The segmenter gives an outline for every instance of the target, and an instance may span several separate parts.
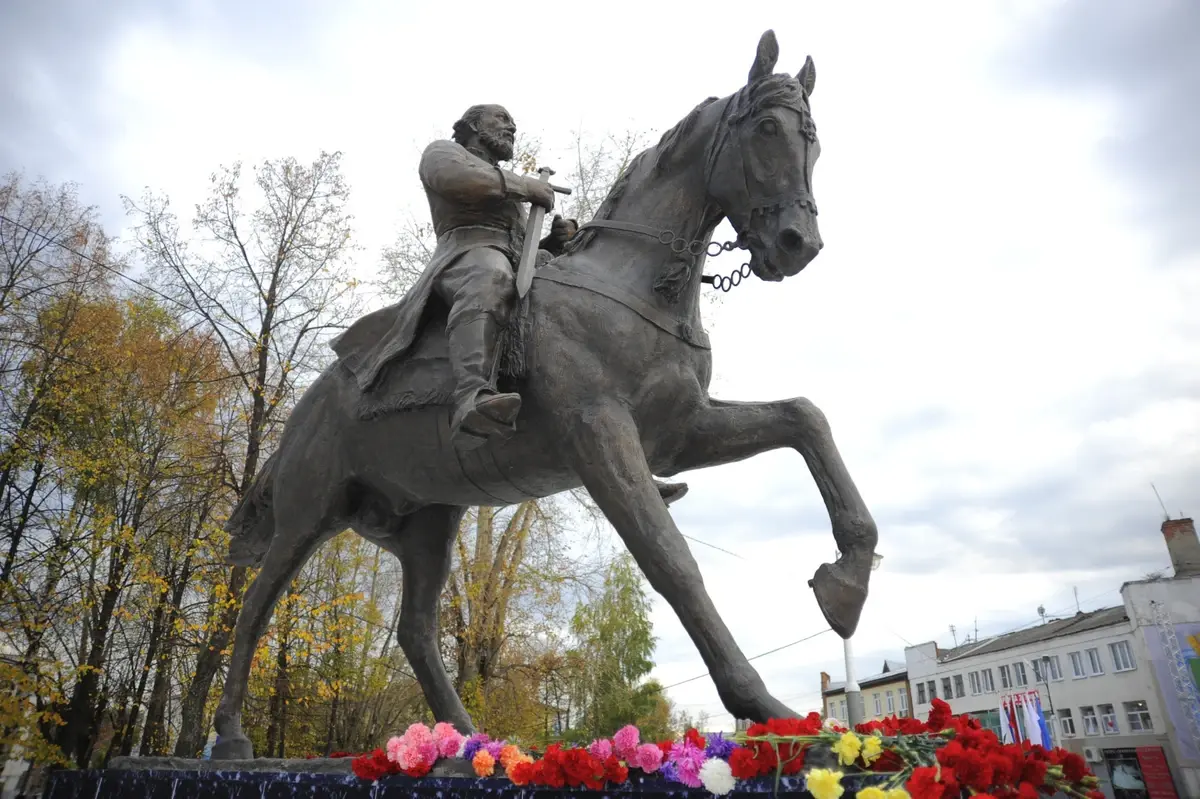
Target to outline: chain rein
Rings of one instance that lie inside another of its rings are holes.
[[[594,220],[579,227],[579,233],[588,228],[595,229],[608,229],[651,236],[661,244],[670,248],[675,255],[689,254],[693,257],[698,257],[703,254],[710,258],[739,248],[746,249],[738,240],[722,242],[685,239],[666,229],[656,232],[650,228],[640,225],[612,220]],[[749,261],[728,275],[703,275],[700,280],[726,293],[752,275]]]

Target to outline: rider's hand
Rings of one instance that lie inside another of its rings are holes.
[[[576,220],[572,219],[565,219],[560,215],[555,215],[550,228],[549,237],[560,249],[568,243],[578,231],[578,224]]]
[[[555,201],[555,193],[549,183],[539,180],[541,179],[526,177],[525,182],[526,193],[530,202],[534,205],[542,207],[548,211],[553,210]]]

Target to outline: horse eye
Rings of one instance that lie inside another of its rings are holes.
[[[766,136],[775,136],[778,131],[778,126],[776,121],[771,118],[766,118],[759,123],[759,131]]]

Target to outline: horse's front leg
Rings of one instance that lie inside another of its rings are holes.
[[[666,476],[682,471],[738,461],[763,452],[789,446],[802,454],[820,491],[831,520],[833,534],[840,554],[835,563],[821,565],[810,583],[826,620],[841,637],[849,637],[856,629],[867,594],[870,568],[877,540],[877,528],[843,462],[823,413],[805,398],[759,403],[730,402],[711,399],[692,416],[683,445]]]
[[[763,722],[773,717],[790,717],[796,714],[768,693],[763,681],[741,652],[705,589],[700,571],[657,489],[640,442],[639,431],[627,410],[615,403],[569,411],[561,426],[572,465],[589,493],[621,537],[653,588],[669,602],[696,646],[713,679],[725,708],[737,718]]]

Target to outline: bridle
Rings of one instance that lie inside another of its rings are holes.
[[[710,258],[735,249],[748,249],[744,232],[738,229],[732,217],[717,202],[718,221],[728,218],[738,234],[736,240],[721,242],[711,241],[711,235],[702,239],[684,237],[669,229],[652,227],[624,221],[607,219],[590,221],[579,227],[578,232],[586,230],[609,230],[647,236],[668,247],[677,257],[686,254],[696,258],[703,254]],[[751,219],[757,214],[776,213],[793,204],[800,204],[816,216],[817,210],[810,183],[811,145],[816,139],[815,127],[808,109],[802,109],[802,133],[805,138],[804,188],[798,191],[770,197],[757,197],[751,192],[749,176],[741,146],[736,151],[742,174],[742,187],[746,202],[742,207],[748,208],[747,217]],[[718,160],[735,129],[734,124],[741,121],[748,113],[744,92],[739,92],[727,104],[718,123],[718,132],[711,140],[706,157],[704,184],[707,193]],[[728,275],[702,275],[701,281],[727,293],[752,274],[748,261]],[[702,219],[708,216],[706,207]]]

